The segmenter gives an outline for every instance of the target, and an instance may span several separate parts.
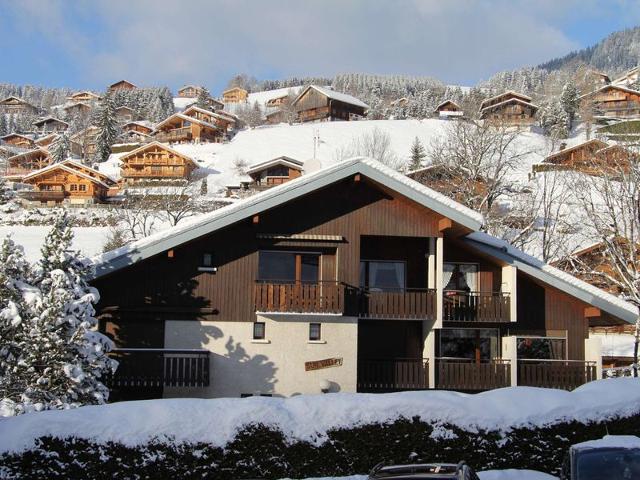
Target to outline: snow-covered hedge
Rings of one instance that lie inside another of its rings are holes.
[[[329,476],[365,473],[378,462],[437,461],[456,462],[463,459],[479,470],[510,468],[531,469],[553,473],[559,468],[564,455],[571,444],[612,434],[636,434],[640,429],[640,380],[623,378],[594,382],[571,393],[521,387],[470,395],[447,392],[420,392],[380,395],[333,394],[321,396],[302,396],[289,399],[262,398],[206,400],[185,399],[132,402],[32,414],[0,420],[0,478],[15,478],[28,473],[35,478],[267,478]]]

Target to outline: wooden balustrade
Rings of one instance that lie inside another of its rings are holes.
[[[271,283],[258,281],[255,286],[254,299],[256,311],[261,312],[302,313],[330,313],[339,314],[343,313],[344,297],[344,286],[338,282],[296,283]]]
[[[481,292],[445,291],[443,305],[443,321],[466,322],[510,322],[510,293],[496,292],[485,293]]]
[[[167,131],[162,131],[158,132],[155,136],[156,140],[163,142],[181,141],[186,140],[191,140],[192,136],[191,127],[183,127],[181,128],[174,129]]]
[[[30,201],[62,201],[65,199],[66,193],[60,190],[43,190],[41,191],[22,191],[18,193],[20,197]],[[88,196],[92,195],[88,192],[73,192],[78,195],[86,194]]]
[[[436,290],[428,289],[409,289],[394,291],[375,291],[364,289],[360,290],[358,305],[358,315],[362,318],[389,319],[434,319],[436,314]]]
[[[166,386],[181,387],[208,387],[210,382],[209,359],[209,351],[202,350],[155,349],[133,348],[131,349],[116,349],[110,352],[110,356],[119,362],[116,372],[108,377],[105,383],[111,388],[144,387],[162,387]]]
[[[367,359],[358,361],[357,374],[357,388],[358,392],[386,392],[398,390],[416,390],[425,389],[429,388],[428,359],[391,359],[371,360]]]
[[[561,360],[518,360],[518,385],[571,390],[596,379],[596,366],[595,362],[585,361]]]
[[[505,359],[500,359],[477,361],[476,360],[452,358],[436,358],[436,385],[438,389],[470,391],[479,391],[505,387],[511,385],[511,368],[510,361]]]

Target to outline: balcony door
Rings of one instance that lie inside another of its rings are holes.
[[[440,331],[440,357],[453,360],[466,361],[474,361],[478,363],[495,359],[499,357],[498,339],[499,337],[497,329],[459,329],[445,328]]]
[[[318,283],[320,276],[320,262],[321,254],[316,252],[274,251],[259,251],[259,259],[258,280],[264,282],[286,284],[303,284]]]
[[[406,262],[400,261],[362,260],[360,263],[360,287],[375,292],[403,292],[406,288]]]

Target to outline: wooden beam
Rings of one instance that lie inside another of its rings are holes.
[[[590,307],[585,307],[585,309],[584,314],[585,318],[600,317],[601,315],[601,311],[598,307],[588,306]]]
[[[252,219],[252,223],[254,224],[258,224],[260,220],[259,215],[254,215]]]
[[[174,258],[174,251],[175,250],[171,249],[167,251],[167,257],[170,258]]]
[[[438,221],[438,228],[440,232],[441,232],[452,227],[452,223],[451,219],[447,218],[443,218]]]
[[[361,180],[361,176],[360,174],[356,174],[354,177],[354,182],[360,182]]]

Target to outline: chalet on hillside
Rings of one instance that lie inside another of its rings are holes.
[[[191,105],[185,109],[182,113],[193,118],[213,124],[219,128],[224,132],[228,131],[236,125],[238,118],[234,115],[224,111],[212,111],[201,108],[196,105]]]
[[[116,118],[118,122],[130,122],[136,119],[136,114],[135,110],[127,106],[123,105],[115,109],[116,114]]]
[[[191,174],[197,167],[195,161],[186,155],[178,152],[169,147],[158,142],[154,141],[138,148],[124,155],[120,159],[122,162],[122,167],[121,176],[124,183],[129,184],[150,180],[186,180],[190,178]]]
[[[464,112],[460,106],[451,100],[445,100],[435,108],[434,113],[440,117],[445,119],[452,118],[459,118],[464,116]]]
[[[58,138],[58,134],[56,133],[51,133],[46,135],[45,135],[38,138],[34,141],[35,145],[41,147],[46,148],[50,145]]]
[[[540,172],[552,170],[574,170],[591,175],[605,175],[618,174],[628,171],[631,162],[638,160],[638,155],[630,150],[620,145],[610,145],[598,139],[592,139],[568,148],[561,146],[560,150],[546,157],[543,162],[532,166],[533,172]]]
[[[302,175],[303,171],[303,162],[286,156],[281,156],[267,161],[252,165],[246,172],[252,179],[252,184],[257,187],[269,187],[285,183]]]
[[[594,112],[597,116],[608,118],[620,118],[624,119],[640,117],[640,92],[620,85],[610,84],[602,87],[594,91],[580,97],[580,101],[587,101],[592,103]]]
[[[369,106],[356,98],[350,95],[334,91],[330,89],[313,85],[310,85],[305,88],[292,103],[292,107],[297,111],[299,121],[304,122],[313,121],[356,120],[365,116]]]
[[[0,137],[2,144],[21,149],[32,149],[35,145],[35,143],[32,135],[22,134],[14,132],[4,136]]]
[[[224,103],[243,103],[247,101],[248,93],[246,90],[239,87],[234,87],[224,91],[222,95]]]
[[[70,137],[72,155],[87,159],[91,158],[96,153],[96,147],[97,137],[100,130],[97,126],[90,126],[76,133]]]
[[[89,104],[84,102],[77,102],[64,106],[63,109],[68,116],[84,116],[88,115],[91,111],[93,107]]]
[[[59,163],[55,163],[27,175],[22,178],[21,182],[33,186],[34,190],[22,193],[21,196],[28,201],[39,203],[54,204],[60,203],[83,204],[101,203],[106,200],[109,190],[116,186],[116,181],[94,169],[73,160],[66,160]]]
[[[276,108],[281,106],[285,104],[289,96],[287,92],[285,94],[275,97],[271,98],[265,102],[265,106],[268,108]]]
[[[81,103],[91,103],[99,101],[102,98],[98,95],[90,91],[81,91],[73,94],[67,97],[68,102]]]
[[[108,92],[111,92],[119,90],[129,90],[138,89],[137,85],[133,84],[133,83],[126,80],[121,80],[119,81],[114,83],[108,86]]]
[[[482,101],[480,109],[480,118],[490,121],[502,123],[506,125],[517,126],[529,126],[535,123],[536,117],[536,113],[539,107],[531,102],[531,97],[512,91],[509,91]]]
[[[65,131],[69,127],[68,123],[59,119],[49,116],[33,123],[33,125],[41,134],[56,133]]]
[[[627,71],[621,76],[615,79],[612,83],[616,85],[623,86],[627,86],[633,84],[637,82],[640,75],[640,67],[637,66]]]
[[[611,83],[610,77],[606,74],[602,72],[594,70],[587,71],[588,76],[592,81],[596,85],[601,85],[599,86],[607,85]]]
[[[51,163],[51,158],[47,149],[40,147],[35,148],[35,149],[9,157],[6,162],[6,166],[4,176],[12,180],[18,180],[28,174],[45,167]]]
[[[267,112],[265,116],[267,124],[277,124],[289,121],[288,120],[288,117],[285,111],[279,109],[268,113]]]
[[[153,128],[151,122],[141,121],[130,121],[121,126],[123,131],[130,131],[144,134],[149,135],[153,132]]]
[[[225,112],[221,111],[215,112],[191,105],[182,112],[173,114],[155,126],[154,135],[157,141],[172,143],[197,142],[222,142],[226,137],[227,133],[236,123],[236,118]]]
[[[38,112],[38,108],[25,100],[15,96],[10,96],[1,100],[0,101],[0,112],[7,114],[35,114]]]
[[[319,393],[326,382],[330,391],[357,392],[440,389],[474,392],[515,385],[571,389],[602,376],[600,343],[589,337],[589,326],[634,324],[639,309],[530,256],[505,242],[482,232],[483,216],[373,160],[357,157],[311,173],[116,250],[98,260],[92,284],[102,293],[97,313],[101,331],[112,337],[118,349],[110,354],[122,361],[110,384],[114,398],[193,397],[240,397],[249,394],[284,396]],[[182,366],[165,377],[167,364]],[[158,349],[150,353],[134,348]]]
[[[178,90],[178,97],[189,98],[197,98],[205,89],[201,86],[191,85],[187,85],[182,87]]]

